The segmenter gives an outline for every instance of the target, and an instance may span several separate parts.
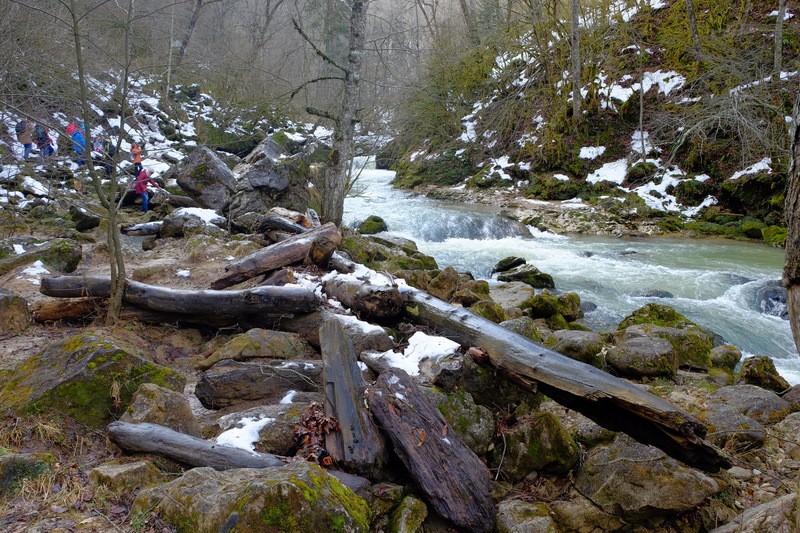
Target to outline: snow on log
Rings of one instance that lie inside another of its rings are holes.
[[[375,320],[380,322],[397,317],[403,310],[403,298],[396,285],[380,285],[357,279],[349,275],[338,275],[325,279],[321,289],[328,296],[337,300],[353,311],[361,318],[365,320]]]

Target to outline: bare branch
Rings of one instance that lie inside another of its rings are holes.
[[[296,19],[292,16],[292,23],[295,28],[309,45],[314,49],[315,53],[319,56],[326,62],[345,73],[348,72],[346,68],[340,65],[317,46],[312,40],[304,31]]]

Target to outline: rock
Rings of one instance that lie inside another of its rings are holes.
[[[783,420],[772,426],[767,438],[769,443],[777,449],[781,449],[787,456],[795,460],[800,460],[800,441],[796,438],[800,433],[800,413],[796,412],[789,415]]]
[[[607,363],[615,369],[621,375],[633,377],[674,376],[677,370],[677,362],[672,345],[666,339],[645,337],[634,337],[625,340],[608,350],[606,357]]]
[[[385,221],[380,217],[376,215],[371,215],[357,226],[357,231],[363,235],[372,235],[383,232],[388,231],[388,227]]]
[[[231,213],[264,212],[277,206],[297,211],[304,211],[308,204],[308,190],[307,185],[311,179],[311,170],[305,152],[288,157],[275,159],[265,157],[254,161],[248,157],[232,170],[236,180],[236,196],[231,200]]]
[[[10,454],[0,455],[0,496],[4,496],[12,494],[19,488],[19,484],[25,479],[34,479],[39,477],[50,469],[48,458],[44,455],[36,454],[32,454],[8,453]]]
[[[522,316],[514,319],[503,321],[499,325],[515,333],[519,334],[537,342],[541,342],[541,337],[533,319],[526,316]]]
[[[375,518],[377,518],[385,516],[399,505],[404,496],[404,490],[402,486],[390,483],[376,483],[371,486],[369,490],[368,499],[369,506],[372,511]]]
[[[499,272],[505,272],[515,268],[523,265],[527,262],[524,258],[512,256],[500,260],[494,267],[491,272],[493,274]]]
[[[752,533],[796,531],[798,517],[800,506],[797,493],[790,493],[772,501],[747,510],[725,525],[714,529],[708,533]]]
[[[218,434],[236,427],[242,427],[242,421],[246,419],[257,420],[272,419],[258,433],[258,439],[254,444],[255,451],[290,457],[294,456],[298,447],[294,430],[295,426],[300,425],[305,410],[310,402],[295,402],[258,406],[239,412],[223,415],[218,421],[219,429]],[[321,394],[316,400],[322,401]],[[301,393],[305,396],[309,393]]]
[[[11,290],[0,288],[0,338],[16,335],[21,333],[28,328],[32,320],[27,301]]]
[[[423,529],[422,525],[427,517],[428,513],[427,507],[423,501],[408,494],[400,503],[391,515],[388,532],[393,533],[422,533]]]
[[[216,224],[224,225],[226,221],[225,217],[218,216],[214,217],[209,221],[204,220],[191,209],[180,208],[175,210],[163,219],[163,223],[159,231],[159,236],[167,238],[170,237],[176,238],[185,237],[201,234],[216,236],[222,235],[226,232]]]
[[[555,286],[552,276],[542,272],[534,266],[529,264],[525,264],[501,273],[497,276],[498,281],[510,282],[511,281],[519,281],[536,288],[554,288]]]
[[[338,531],[357,533],[369,532],[370,512],[365,501],[319,467],[307,462],[295,462],[285,466],[259,469],[235,469],[219,472],[209,468],[193,468],[179,478],[163,486],[142,490],[133,503],[131,514],[155,512],[167,523],[192,531],[272,531],[286,533],[300,533]]]
[[[579,470],[575,482],[576,489],[606,512],[624,518],[627,523],[647,524],[653,519],[665,516],[673,516],[696,508],[708,497],[718,492],[720,487],[717,481],[699,471],[685,466],[655,447],[643,445],[620,433],[613,444],[594,449]]]
[[[382,244],[375,239],[362,236],[356,233],[347,233],[339,247],[340,252],[344,252],[354,261],[377,271],[383,270],[394,273],[411,270],[436,270],[438,266],[434,258],[408,248],[399,248]]]
[[[239,361],[257,358],[290,359],[299,358],[310,358],[318,355],[316,351],[296,333],[283,332],[258,328],[253,328],[242,334],[237,336],[219,348],[211,355],[198,364],[197,368],[208,369],[221,360],[228,359]]]
[[[179,186],[202,207],[223,212],[227,210],[233,195],[236,191],[236,181],[233,173],[217,155],[214,151],[205,146],[199,146],[193,150],[182,166],[178,169],[176,178]]]
[[[143,383],[134,394],[132,403],[120,419],[124,422],[135,423],[152,423],[161,425],[182,433],[197,437],[202,437],[202,432],[200,426],[191,409],[188,399],[181,393],[150,383]]]
[[[762,424],[769,425],[784,419],[789,414],[790,408],[789,403],[774,393],[753,385],[731,385],[733,386],[722,387],[710,395],[706,403],[707,409],[727,406],[739,413],[751,418]]]
[[[732,372],[735,368],[741,358],[742,354],[738,348],[729,344],[713,347],[710,355],[712,366],[718,368],[726,369]]]
[[[565,531],[614,531],[622,528],[625,524],[622,518],[617,517],[598,508],[592,501],[580,494],[573,494],[569,500],[558,500],[550,503],[549,507],[555,522]]]
[[[130,463],[121,464],[113,463],[107,463],[92,469],[89,473],[89,482],[95,488],[101,485],[106,487],[116,494],[120,494],[126,489],[138,490],[162,483],[167,480],[150,461],[137,461]]]
[[[101,216],[83,207],[75,205],[71,205],[69,208],[70,217],[75,224],[77,230],[82,232],[93,229],[99,226],[101,221]]]
[[[258,399],[266,403],[276,402],[282,398],[287,390],[292,389],[302,391],[317,391],[321,385],[322,373],[322,361],[305,360],[297,362],[289,361],[271,361],[263,363],[223,361],[201,374],[194,392],[202,404],[209,409],[218,409]]]
[[[254,164],[264,159],[268,159],[274,161],[279,159],[283,156],[287,155],[287,153],[283,146],[272,137],[268,137],[256,146],[241,162],[249,164]]]
[[[495,433],[495,424],[494,417],[491,411],[485,407],[476,404],[471,394],[462,390],[444,393],[435,388],[421,387],[423,394],[428,397],[442,414],[452,430],[460,437],[463,443],[479,456],[488,452]]]
[[[800,385],[794,385],[781,397],[790,404],[790,411],[795,412],[800,411]]]
[[[744,359],[735,380],[735,384],[746,384],[755,385],[774,392],[781,393],[788,390],[791,386],[784,378],[779,375],[771,358],[765,355],[759,355]]]
[[[674,296],[671,292],[663,290],[650,290],[646,291],[642,291],[633,295],[639,297],[662,298],[668,299],[670,298],[674,298]]]
[[[765,442],[766,430],[762,424],[751,418],[740,413],[730,406],[713,406],[708,409],[703,419],[709,430],[707,439],[717,446],[727,451],[735,453],[761,448]]]
[[[573,322],[584,315],[580,308],[580,297],[575,293],[564,293],[557,295],[551,293],[545,290],[539,294],[532,296],[520,304],[520,307],[526,310],[533,319],[542,318],[548,319],[560,314],[566,322]]]
[[[461,283],[460,277],[457,271],[452,267],[448,266],[435,277],[428,284],[426,288],[427,292],[439,299],[446,301],[450,301],[452,297],[458,289]]]
[[[186,378],[170,369],[156,364],[118,345],[113,340],[85,332],[53,343],[41,353],[30,358],[13,371],[4,387],[0,392],[0,404],[27,410],[53,409],[71,416],[80,422],[94,428],[103,427],[120,416],[131,402],[134,393],[142,383],[152,383],[174,390],[183,390]]]
[[[692,322],[669,306],[654,303],[650,303],[632,312],[618,325],[618,330],[623,330],[633,325],[642,324],[649,324],[659,326],[677,328],[684,328],[687,326],[698,326]]]
[[[763,313],[768,315],[775,316],[788,320],[787,290],[783,285],[781,280],[770,280],[764,285],[758,288],[755,295],[754,302],[755,307]]]
[[[493,469],[501,468],[501,475],[514,482],[518,482],[534,471],[541,471],[557,474],[564,474],[577,464],[580,454],[579,447],[559,421],[553,414],[538,412],[519,420],[518,424],[506,430],[504,442],[496,446],[490,455],[489,465]]]
[[[670,327],[666,327],[649,324],[637,324],[619,331],[614,335],[618,343],[636,337],[659,338],[665,339],[671,344],[676,361],[677,367],[707,371],[711,366],[710,354],[714,344],[713,336],[701,328],[694,326],[687,326],[681,329]]]
[[[552,519],[547,505],[543,503],[533,503],[515,499],[501,502],[498,507],[495,532],[500,533],[558,533],[560,530]]]
[[[501,323],[507,319],[505,312],[500,305],[488,300],[480,300],[469,307],[469,310],[473,313],[479,316],[496,323]]]
[[[54,239],[43,243],[35,239],[26,239],[19,243],[8,240],[0,243],[0,276],[18,267],[40,261],[45,265],[64,273],[73,272],[77,267],[82,257],[82,251],[81,246],[78,242],[71,239]],[[16,244],[26,250],[21,253],[14,253],[11,247]],[[3,254],[6,242],[13,252]]]
[[[601,335],[595,332],[585,331],[559,330],[548,335],[544,342],[544,346],[571,358],[589,364],[598,368],[601,368],[604,361],[601,353],[604,343]]]

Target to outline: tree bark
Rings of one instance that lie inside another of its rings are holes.
[[[61,321],[85,321],[96,317],[101,314],[105,313],[106,301],[94,298],[82,298],[78,299],[65,301],[61,300],[51,301],[42,301],[31,304],[31,313],[34,320],[41,323]]]
[[[701,47],[697,25],[696,12],[693,0],[685,0],[688,22],[692,41],[693,51],[696,59],[700,59],[701,53]]]
[[[310,291],[297,287],[258,287],[247,290],[224,291],[202,290],[180,290],[150,285],[133,281],[127,281],[123,296],[125,302],[142,308],[160,312],[201,315],[207,314],[212,310],[217,313],[229,315],[275,313],[307,313],[317,308],[320,300]],[[42,279],[40,292],[45,295],[64,298],[91,297],[109,297],[111,282],[110,278],[92,277],[62,276]]]
[[[325,388],[325,415],[337,418],[340,427],[339,431],[328,433],[325,439],[326,448],[338,465],[372,478],[379,476],[387,461],[388,455],[384,441],[365,406],[365,391],[367,386],[357,362],[357,357],[352,343],[347,336],[342,326],[334,316],[325,322],[320,331],[321,351],[323,366],[323,381]]]
[[[351,309],[363,320],[375,320],[379,322],[395,318],[403,311],[403,298],[396,286],[376,285],[342,276],[337,276],[325,281],[322,288],[325,294],[336,299],[346,307]]]
[[[481,460],[457,437],[436,407],[420,393],[412,379],[403,370],[393,369],[380,377],[367,393],[370,409],[380,426],[392,441],[394,450],[406,467],[410,475],[425,494],[437,512],[463,530],[474,532],[489,532],[494,524],[495,508],[490,496],[490,473]]]
[[[780,0],[779,5],[778,14],[776,18],[774,41],[774,50],[773,73],[772,77],[775,82],[779,81],[782,68],[782,46],[784,21],[786,10],[786,0]]]
[[[796,97],[790,131],[790,156],[787,189],[785,204],[785,213],[788,232],[785,248],[785,254],[786,260],[783,275],[783,283],[787,289],[787,297],[790,325],[796,348],[800,353],[800,128],[798,124],[800,117],[800,94]]]
[[[480,45],[480,39],[474,17],[469,7],[468,0],[459,0],[460,6],[467,30],[469,42],[476,46]]]
[[[581,71],[580,36],[580,23],[579,19],[580,9],[580,4],[579,0],[571,0],[571,45],[570,49],[571,53],[571,71],[573,94],[573,114],[572,119],[576,124],[582,120]]]
[[[217,470],[224,470],[236,468],[263,468],[284,466],[290,459],[270,454],[261,453],[223,445],[177,432],[167,427],[148,423],[134,424],[118,421],[110,424],[107,428],[109,440],[123,450],[130,452],[156,453],[178,462],[192,466],[211,467]],[[327,472],[354,491],[361,490],[370,483],[365,479],[342,472],[328,470]]]
[[[226,275],[218,279],[211,284],[211,289],[223,289],[276,269],[305,260],[315,238],[319,236],[325,236],[338,245],[341,241],[341,235],[334,224],[329,223],[322,226],[266,247],[226,267]]]
[[[455,307],[413,288],[400,286],[411,319],[429,326],[466,347],[477,346],[488,352],[491,363],[523,387],[538,390],[559,403],[583,414],[608,429],[625,432],[640,442],[656,446],[675,458],[693,467],[713,472],[730,467],[730,461],[704,439],[707,430],[703,424],[689,413],[631,384],[591,366],[547,349],[522,336],[509,331],[492,322]]]

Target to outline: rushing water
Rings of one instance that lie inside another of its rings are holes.
[[[352,224],[374,214],[381,216],[392,232],[414,240],[422,252],[434,257],[441,267],[450,265],[460,271],[469,271],[477,278],[491,280],[491,270],[498,260],[511,255],[523,257],[541,270],[552,275],[558,290],[578,292],[583,302],[595,303],[598,309],[587,313],[583,322],[594,329],[611,329],[630,312],[650,302],[666,304],[740,348],[745,355],[766,354],[773,358],[780,373],[792,384],[800,383],[800,360],[791,337],[788,321],[762,312],[756,300],[756,292],[771,281],[780,279],[784,260],[783,251],[762,245],[723,240],[667,239],[662,238],[626,239],[593,236],[568,237],[538,232],[495,215],[497,210],[489,206],[448,204],[394,189],[389,185],[394,173],[386,171],[363,170],[357,183],[358,194],[345,201],[345,223]],[[653,291],[665,291],[673,297],[646,297],[641,295]]]

